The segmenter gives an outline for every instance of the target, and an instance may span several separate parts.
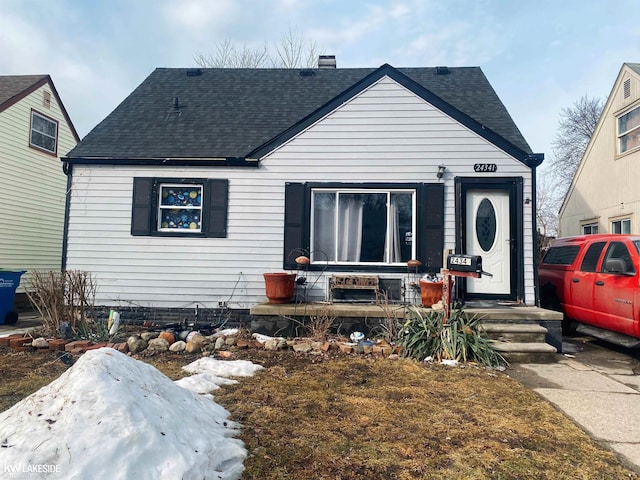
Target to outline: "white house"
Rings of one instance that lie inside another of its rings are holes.
[[[27,271],[18,290],[18,296],[23,296],[24,287],[29,285],[30,272],[34,270],[61,270],[67,178],[63,172],[60,157],[77,145],[79,138],[49,75],[19,75],[15,76],[0,76],[0,168],[5,184],[0,193],[0,219],[3,225],[0,235],[0,268]]]
[[[571,184],[560,211],[559,232],[561,236],[600,233],[640,233],[640,196],[637,192],[640,178],[640,63],[624,63],[621,68],[587,148]]]
[[[536,303],[534,253],[535,170],[543,156],[533,153],[479,67],[395,68],[386,64],[378,68],[260,69],[157,69],[64,158],[70,180],[65,266],[92,272],[98,283],[98,305],[138,309],[213,308],[224,306],[241,311],[266,300],[263,273],[297,269],[294,258],[304,252],[312,259],[307,272],[307,299],[328,299],[328,279],[335,274],[374,275],[391,285],[407,285],[407,260],[420,259],[424,271],[440,272],[446,251],[483,255],[484,269],[494,276],[458,282],[458,295],[464,299],[496,299],[531,305]]]

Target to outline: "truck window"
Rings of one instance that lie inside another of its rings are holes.
[[[580,247],[576,245],[569,246],[551,247],[547,252],[544,258],[542,263],[548,264],[559,265],[571,265],[575,259],[579,251]]]
[[[621,242],[611,242],[606,253],[601,271],[604,273],[635,273],[635,269],[628,250],[625,244]]]
[[[596,242],[590,245],[583,259],[582,263],[580,267],[580,271],[585,272],[595,272],[596,270],[598,260],[606,242]]]

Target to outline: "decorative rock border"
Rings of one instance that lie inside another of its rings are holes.
[[[256,333],[249,338],[239,331],[229,331],[225,334],[216,333],[207,336],[195,331],[185,335],[171,331],[145,332],[129,336],[126,342],[113,343],[105,342],[93,342],[89,340],[77,340],[47,339],[43,337],[34,338],[20,334],[13,334],[6,337],[0,337],[0,346],[6,346],[14,350],[32,352],[49,350],[66,352],[72,354],[81,354],[87,351],[103,347],[110,347],[131,355],[144,354],[153,354],[170,351],[176,353],[211,355],[213,353],[222,358],[230,358],[235,351],[252,348],[273,351],[291,350],[295,353],[314,355],[320,355],[332,352],[347,354],[366,354],[383,357],[392,357],[399,352],[399,348],[389,344],[384,340],[364,340],[358,343],[350,342],[345,339],[331,339],[322,342],[308,338],[297,338],[267,337]]]

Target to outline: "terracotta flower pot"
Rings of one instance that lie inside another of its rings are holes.
[[[291,274],[283,272],[277,273],[265,273],[263,274],[265,281],[266,293],[269,303],[282,304],[289,303],[294,294],[295,282],[296,274]]]
[[[421,291],[421,295],[422,305],[425,307],[430,307],[441,300],[443,295],[443,282],[429,282],[421,279],[419,282]]]

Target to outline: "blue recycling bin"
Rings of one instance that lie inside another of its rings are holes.
[[[0,269],[0,324],[5,324],[7,316],[13,309],[15,297],[15,293],[20,281],[21,276],[26,272],[24,271],[12,271]]]

